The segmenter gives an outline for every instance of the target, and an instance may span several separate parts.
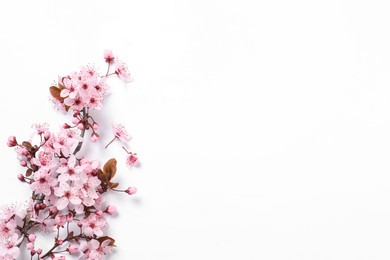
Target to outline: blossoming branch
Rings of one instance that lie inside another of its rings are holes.
[[[134,187],[128,187],[124,189],[119,189],[119,183],[114,181],[117,170],[117,160],[113,158],[109,160],[101,167],[99,160],[91,160],[79,154],[87,137],[91,141],[91,145],[99,140],[99,125],[91,114],[93,110],[97,111],[102,109],[104,99],[109,88],[107,83],[110,77],[118,77],[127,82],[131,81],[131,76],[125,63],[113,55],[110,50],[105,50],[104,59],[107,64],[107,72],[102,76],[94,66],[84,66],[79,70],[58,78],[58,82],[49,89],[56,108],[71,115],[71,121],[63,124],[58,132],[51,131],[47,125],[35,125],[33,135],[29,140],[21,141],[14,136],[9,137],[7,145],[14,148],[21,166],[25,169],[23,174],[17,176],[20,181],[28,185],[32,192],[31,196],[26,206],[20,205],[3,206],[0,212],[0,258],[5,260],[16,259],[22,255],[20,250],[27,250],[31,260],[41,260],[46,259],[63,260],[68,255],[78,256],[82,260],[93,260],[104,259],[105,255],[109,254],[115,245],[115,239],[107,235],[108,227],[107,216],[115,214],[117,210],[115,206],[105,201],[104,195],[109,192],[120,192],[132,195],[138,190]],[[113,139],[105,146],[106,148],[116,141],[121,143],[126,159],[126,164],[130,167],[138,164],[137,154],[128,150],[124,145],[129,141],[130,137],[123,124],[112,124]],[[41,235],[47,236],[52,235],[52,245],[45,251],[37,245],[37,237]]]

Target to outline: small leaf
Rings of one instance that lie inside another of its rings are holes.
[[[103,172],[103,171],[99,169],[98,171],[98,175],[97,175],[99,180],[103,183],[107,183],[108,180],[107,180],[106,176]]]
[[[30,142],[25,141],[21,143],[23,144],[22,145],[28,149],[32,149],[32,146]]]
[[[115,243],[115,239],[112,238],[108,236],[102,236],[104,237],[97,238],[97,239],[101,245],[104,241],[109,240],[111,241],[109,243],[108,246],[116,247]]]
[[[64,99],[60,96],[61,89],[57,87],[53,86],[52,86],[49,88],[50,90],[51,95],[62,103]]]
[[[117,169],[117,163],[116,159],[112,158],[104,165],[103,170],[103,171],[106,176],[108,181],[109,181],[115,176]]]
[[[111,188],[109,189],[114,189],[118,187],[119,185],[119,183],[110,183],[109,187]]]
[[[32,170],[31,169],[27,169],[26,171],[26,175],[27,177],[31,176],[32,172]]]

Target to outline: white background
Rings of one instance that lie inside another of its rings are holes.
[[[390,227],[390,87],[390,4],[386,1],[172,1],[7,1],[1,4],[0,17],[1,128],[0,132],[1,204],[23,201],[29,196],[29,190],[15,179],[21,169],[12,150],[5,145],[8,135],[15,135],[20,139],[29,137],[32,124],[47,122],[54,129],[69,118],[52,109],[48,99],[48,87],[56,78],[91,62],[105,70],[102,54],[104,49],[110,48],[128,64],[135,82],[125,85],[115,78],[111,82],[112,93],[105,101],[100,122],[105,130],[98,153],[108,140],[111,122],[124,124],[133,137],[130,147],[139,154],[143,166],[129,170],[124,163],[124,154],[117,143],[99,157],[103,161],[113,157],[118,157],[122,186],[138,186],[139,194],[132,196],[108,196],[120,209],[119,215],[110,220],[110,235],[116,238],[118,247],[109,259],[159,260],[248,259],[286,260],[325,259],[389,259]]]

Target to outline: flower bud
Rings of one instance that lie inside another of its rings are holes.
[[[29,250],[35,249],[34,248],[34,243],[33,242],[29,242],[26,244],[26,248]]]
[[[96,133],[92,133],[91,137],[91,141],[94,142],[95,142],[99,139],[99,135]]]
[[[20,174],[16,177],[22,182],[26,181],[25,180],[24,176],[21,174]]]
[[[10,136],[8,139],[7,145],[10,147],[13,147],[17,145],[17,141],[15,136]]]
[[[132,195],[136,193],[137,192],[137,188],[133,187],[130,187],[126,190],[125,191],[126,193],[130,195]]]
[[[26,167],[27,166],[27,162],[25,161],[20,161],[20,165],[23,167]]]
[[[80,123],[78,123],[77,127],[79,128],[77,129],[84,130],[84,124]]]
[[[62,129],[69,129],[70,127],[70,125],[66,123],[64,123],[62,127],[64,128]]]
[[[31,242],[34,242],[36,239],[36,235],[35,234],[31,234],[28,236],[28,240]]]
[[[116,213],[117,212],[117,208],[113,205],[109,205],[104,211],[106,213],[110,215],[112,215]]]
[[[36,250],[36,251],[38,255],[42,254],[42,249],[40,248]]]
[[[45,131],[44,134],[44,138],[46,141],[50,138],[51,134],[51,132],[49,131]]]
[[[98,130],[99,126],[98,123],[94,122],[92,125],[92,127],[94,130]]]
[[[72,244],[68,246],[66,250],[70,255],[75,254],[78,252],[78,247],[75,245]]]
[[[49,211],[51,215],[55,215],[58,211],[57,207],[55,206],[51,206],[49,209]]]

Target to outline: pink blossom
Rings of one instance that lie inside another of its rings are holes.
[[[108,49],[104,51],[104,56],[105,62],[110,63],[112,63],[114,60],[114,56],[112,51]]]
[[[92,142],[96,142],[99,138],[99,135],[96,133],[92,133],[91,136],[91,140]]]
[[[94,235],[98,236],[102,236],[103,234],[102,228],[108,225],[103,214],[99,216],[93,213],[81,220],[81,222],[84,228],[84,231],[85,235],[90,236]]]
[[[7,145],[10,147],[13,147],[17,145],[17,141],[15,136],[10,136],[8,139]]]
[[[81,183],[81,187],[80,191],[82,195],[82,200],[84,205],[87,206],[91,206],[95,204],[95,198],[96,200],[99,196],[97,189],[100,186],[101,182],[96,176],[87,175],[83,174],[80,178]]]
[[[45,232],[49,232],[53,231],[55,223],[55,220],[49,217],[48,211],[44,211],[42,210],[37,213],[39,214],[34,214],[31,218],[31,220],[37,222],[35,223],[39,223],[38,225],[39,229]],[[32,213],[35,213],[35,210],[33,210]]]
[[[67,247],[66,251],[71,255],[77,254],[78,252],[78,246],[74,245],[75,244],[71,244]]]
[[[113,132],[116,138],[123,142],[126,142],[130,140],[130,137],[124,126],[122,124],[118,124],[116,125],[112,125]]]
[[[134,195],[137,191],[137,188],[133,187],[129,187],[129,188],[125,190],[126,193],[130,195]]]
[[[47,167],[41,167],[34,175],[34,182],[29,186],[38,194],[43,194],[47,196],[48,196],[52,193],[51,189],[55,186],[56,186],[58,182],[57,179],[53,178],[53,177],[50,171]]]
[[[69,180],[74,181],[79,179],[79,175],[82,171],[83,169],[84,168],[80,166],[76,166],[76,158],[72,153],[69,158],[67,162],[67,165],[59,167],[56,171],[61,174],[58,176],[58,180],[61,182],[65,182]]]
[[[126,64],[121,60],[117,58],[115,65],[116,65],[115,72],[119,78],[123,79],[123,80],[128,82],[132,80],[130,73]]]
[[[83,255],[78,259],[82,260],[102,260],[104,256],[110,253],[112,249],[112,246],[108,245],[112,242],[111,241],[107,239],[100,244],[98,240],[93,239],[87,242],[82,242],[80,246],[80,251],[81,251]]]
[[[126,158],[126,162],[127,166],[137,165],[138,163],[138,157],[136,153],[132,154],[134,153],[129,153]]]
[[[53,193],[59,198],[56,203],[56,208],[57,206],[58,210],[62,210],[67,207],[69,203],[72,203],[73,205],[77,205],[81,203],[81,200],[79,196],[79,187],[75,186],[71,187],[68,183],[64,182],[61,182],[59,187],[54,188],[55,192]]]
[[[110,215],[113,215],[117,213],[117,209],[114,205],[110,205],[103,211],[106,213]]]
[[[19,237],[18,234],[14,233],[13,235],[9,237],[2,241],[1,240],[0,251],[0,256],[4,256],[5,257],[0,259],[6,259],[5,256],[10,257],[8,256],[12,256],[14,260],[15,259],[19,256],[20,252],[20,250],[18,246],[22,241],[23,240],[23,236]]]

